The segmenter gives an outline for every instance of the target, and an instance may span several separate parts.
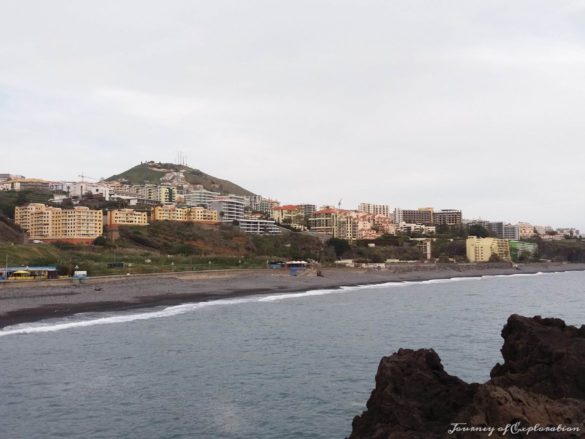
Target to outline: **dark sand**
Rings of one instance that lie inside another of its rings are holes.
[[[516,269],[507,264],[397,264],[385,270],[374,270],[341,268],[323,269],[321,278],[314,270],[308,270],[298,276],[292,276],[285,270],[235,270],[173,273],[150,275],[117,276],[88,279],[80,285],[75,285],[69,280],[14,282],[0,282],[0,328],[14,324],[70,315],[75,313],[120,310],[158,306],[164,306],[259,294],[271,294],[356,285],[372,284],[396,281],[413,281],[459,277],[469,277],[499,274],[514,274],[544,272],[585,270],[585,264],[562,264],[548,263],[522,265]]]

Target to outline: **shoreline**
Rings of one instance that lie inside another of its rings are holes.
[[[384,270],[337,268],[322,269],[323,276],[318,276],[314,270],[308,270],[295,277],[283,270],[258,269],[254,270],[228,270],[208,272],[180,272],[155,275],[138,275],[107,278],[92,278],[79,285],[73,285],[72,281],[44,281],[0,284],[0,328],[19,324],[89,312],[123,311],[244,297],[253,295],[301,292],[316,289],[331,289],[346,286],[371,285],[393,282],[415,281],[496,275],[530,274],[572,271],[585,271],[585,264],[540,263],[520,265],[517,270],[508,264],[497,263],[484,265],[468,264],[413,264],[392,266]]]

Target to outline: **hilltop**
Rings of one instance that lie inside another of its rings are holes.
[[[158,184],[167,182],[178,185],[201,185],[208,190],[227,194],[244,195],[254,195],[252,192],[230,181],[209,175],[197,169],[194,169],[187,166],[168,163],[156,163],[151,161],[139,164],[119,174],[109,177],[106,181],[118,181],[129,184]]]

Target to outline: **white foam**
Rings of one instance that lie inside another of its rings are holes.
[[[253,296],[235,299],[222,299],[206,302],[190,303],[168,307],[161,310],[94,318],[89,318],[81,320],[67,321],[30,323],[10,326],[0,330],[0,337],[12,335],[17,335],[54,332],[69,329],[130,322],[175,316],[196,311],[213,306],[225,306],[256,302],[276,302],[284,300],[345,293],[368,289],[407,287],[413,285],[448,283],[464,281],[474,281],[497,277],[510,277],[543,275],[542,271],[537,273],[527,273],[508,275],[489,275],[478,277],[460,277],[445,279],[435,279],[420,281],[386,282],[379,284],[348,286],[332,289],[312,290],[295,293],[288,293],[265,296]],[[81,314],[75,317],[82,318],[86,316]]]
[[[485,275],[481,277],[484,278],[500,278],[504,277],[507,278],[518,277],[533,276],[537,276],[551,274],[555,274],[553,273],[549,273],[537,272],[535,273],[520,273],[510,274],[490,275]],[[559,272],[554,272],[557,273]]]
[[[257,302],[272,302],[282,300],[298,298],[302,297],[306,297],[326,295],[334,293],[341,293],[346,292],[349,290],[341,289],[332,289],[314,290],[310,290],[305,292],[293,293],[282,294],[263,297],[259,298]]]
[[[130,322],[165,317],[169,317],[195,311],[206,307],[237,304],[254,301],[253,297],[244,299],[222,300],[185,304],[168,307],[158,311],[154,311],[139,313],[87,319],[71,322],[24,324],[7,327],[0,331],[0,337],[11,335],[53,332],[74,328]]]

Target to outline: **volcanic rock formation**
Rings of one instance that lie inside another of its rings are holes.
[[[498,364],[491,370],[491,379],[484,384],[469,384],[445,372],[438,356],[433,350],[425,349],[416,350],[401,349],[396,353],[381,360],[376,377],[376,385],[367,403],[367,411],[353,419],[351,439],[413,439],[456,438],[467,439],[504,437],[553,438],[585,438],[585,325],[578,329],[567,325],[559,319],[511,315],[502,332],[504,365]]]

